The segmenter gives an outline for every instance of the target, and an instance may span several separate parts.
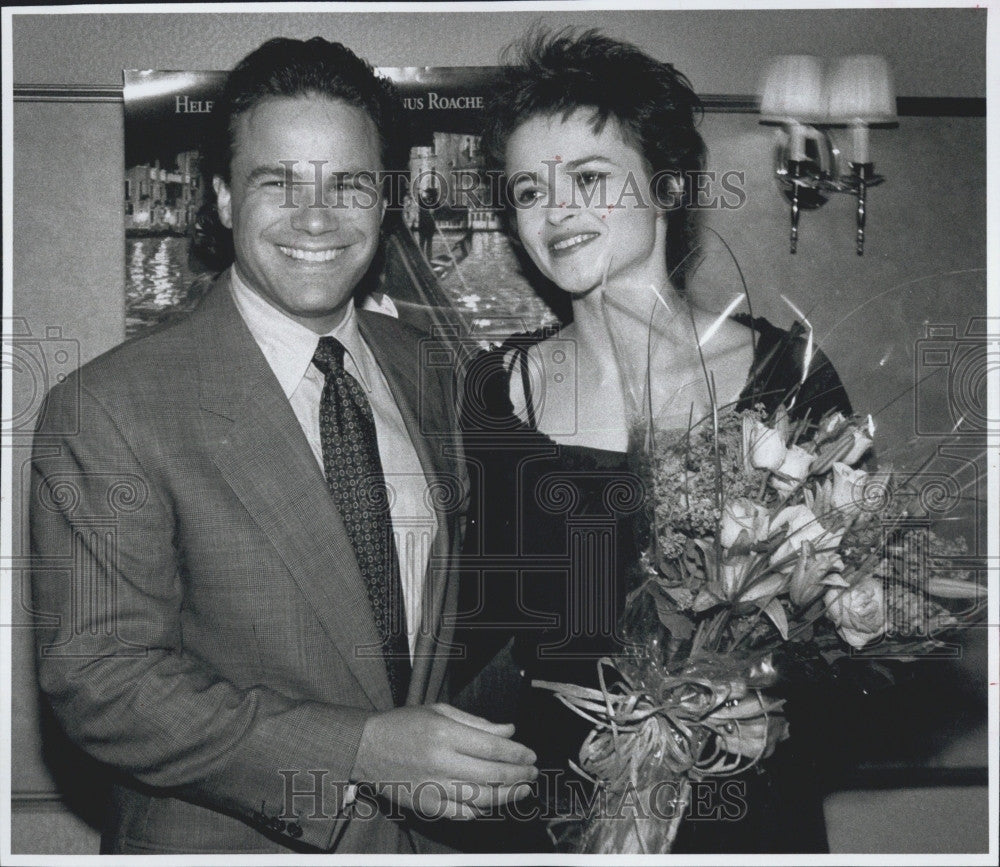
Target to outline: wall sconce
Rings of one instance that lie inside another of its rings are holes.
[[[828,117],[830,123],[845,123],[851,126],[853,134],[853,150],[850,162],[851,174],[840,179],[848,191],[854,190],[857,197],[857,227],[856,250],[858,255],[864,255],[865,204],[867,188],[881,183],[884,178],[874,173],[874,165],[870,158],[868,128],[872,124],[892,124],[897,122],[895,97],[886,58],[876,55],[856,55],[839,59],[835,62],[828,80]]]
[[[869,151],[868,128],[874,124],[890,124],[896,121],[895,100],[887,63],[882,56],[862,55],[841,58],[834,62],[829,75],[824,75],[822,60],[810,55],[784,55],[774,59],[764,79],[760,108],[760,123],[783,126],[784,134],[775,151],[774,169],[779,185],[791,206],[790,253],[796,253],[800,211],[821,207],[833,192],[847,192],[857,196],[857,218],[856,253],[863,256],[867,189],[882,182],[885,178],[875,174]],[[832,125],[849,125],[853,132],[853,149],[849,174],[841,174],[838,163],[839,151],[834,145],[826,128]]]
[[[828,135],[810,125],[823,119],[827,109],[822,63],[818,57],[807,55],[783,55],[774,59],[766,75],[762,91],[759,121],[764,124],[781,124],[785,129],[786,136],[775,151],[775,172],[779,185],[791,204],[790,252],[794,254],[797,249],[799,217],[802,208],[815,209],[827,201],[826,181],[837,174]]]

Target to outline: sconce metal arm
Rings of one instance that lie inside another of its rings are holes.
[[[862,163],[850,162],[852,173],[841,178],[844,189],[854,191],[857,197],[856,238],[856,252],[858,256],[862,256],[864,251],[866,208],[866,195],[868,187],[876,186],[884,181],[884,177],[874,173],[873,163],[869,162]]]

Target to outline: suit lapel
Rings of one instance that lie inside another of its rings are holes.
[[[396,320],[377,314],[359,310],[359,328],[380,367],[394,397],[433,496],[437,527],[423,589],[423,619],[414,650],[413,667],[408,703],[412,704],[436,697],[446,661],[441,654],[440,630],[456,553],[453,549],[455,535],[454,508],[446,508],[456,485],[454,461],[447,448],[454,426],[447,412],[448,402],[442,393],[438,374],[421,359],[415,364],[420,348],[417,337],[401,329]]]
[[[376,709],[392,707],[393,703],[377,631],[364,582],[351,545],[324,478],[295,415],[272,371],[235,307],[223,278],[197,313],[206,327],[198,346],[201,363],[199,370],[202,409],[232,421],[212,456],[218,468],[250,514],[278,552],[304,596]]]

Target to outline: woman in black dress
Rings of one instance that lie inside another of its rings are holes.
[[[776,404],[797,387],[795,413],[851,410],[846,394],[828,360],[816,352],[804,374],[802,336],[747,317],[723,318],[690,305],[684,297],[684,278],[694,238],[692,196],[705,149],[694,123],[700,106],[684,75],[634,48],[591,31],[578,36],[535,34],[525,41],[494,95],[484,142],[488,156],[506,177],[508,219],[530,267],[568,296],[573,318],[564,327],[515,337],[473,360],[466,369],[463,417],[474,492],[462,610],[468,612],[458,636],[470,655],[456,675],[470,709],[499,721],[516,720],[518,738],[539,754],[538,814],[543,818],[571,811],[573,794],[588,789],[569,768],[590,726],[545,691],[530,687],[533,679],[596,685],[596,660],[623,647],[623,605],[637,553],[634,528],[641,496],[626,457],[630,422],[648,363],[650,318],[655,345],[651,403],[661,429],[681,429],[710,410],[705,370],[713,377],[718,405]],[[674,851],[822,851],[825,846],[820,804],[808,755],[810,738],[796,728],[796,740],[784,743],[771,762],[780,772],[749,781],[746,816],[709,801],[701,805],[701,820],[684,821]],[[539,822],[508,821],[482,837],[485,850],[542,849],[549,845]]]

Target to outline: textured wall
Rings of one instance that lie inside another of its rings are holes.
[[[501,47],[537,20],[551,26],[601,27],[612,36],[629,40],[684,70],[700,93],[752,93],[763,66],[772,55],[799,52],[830,56],[859,53],[885,53],[896,73],[898,94],[909,96],[985,96],[985,9],[818,10],[592,11],[463,13],[304,13],[47,15],[18,17],[14,29],[14,79],[19,83],[118,84],[122,68],[185,69],[226,69],[268,37],[282,35],[301,39],[316,35],[344,42],[375,63],[388,66],[458,65],[492,65]]]

